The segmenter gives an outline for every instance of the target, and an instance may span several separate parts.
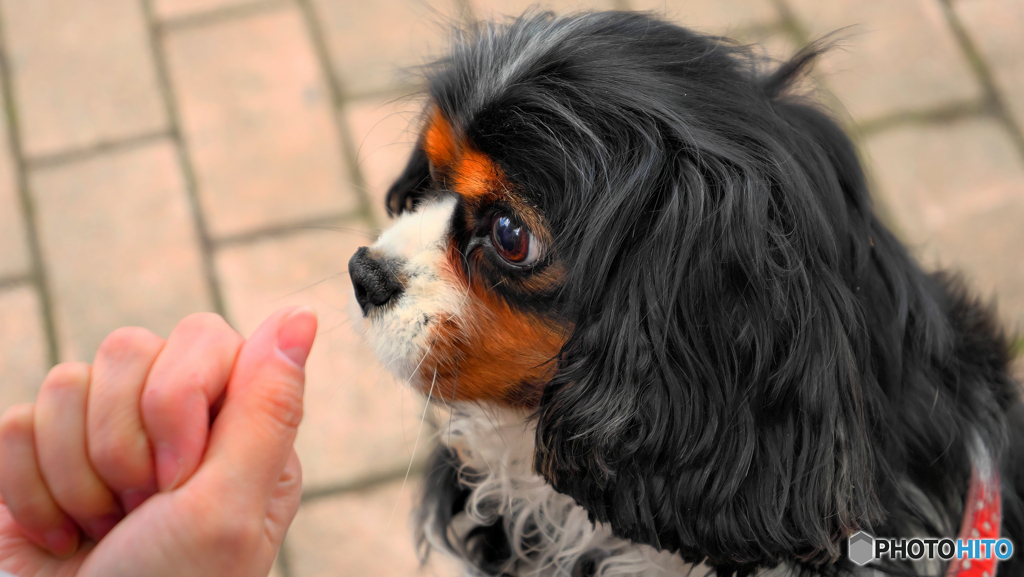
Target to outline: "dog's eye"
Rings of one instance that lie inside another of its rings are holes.
[[[498,214],[493,220],[491,239],[494,247],[500,257],[511,265],[518,266],[527,266],[536,262],[540,255],[540,245],[531,237],[530,230],[506,215]]]

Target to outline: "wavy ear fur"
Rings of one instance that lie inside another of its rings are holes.
[[[896,316],[910,306],[893,283],[922,282],[894,277],[897,264],[878,264],[890,253],[913,270],[898,244],[873,217],[863,174],[851,142],[827,115],[794,99],[777,96],[817,52],[812,48],[765,80],[747,79],[750,87],[717,85],[719,102],[690,94],[683,106],[702,106],[691,117],[714,119],[715,126],[679,126],[669,117],[647,135],[652,143],[642,174],[619,184],[623,191],[586,208],[585,225],[565,232],[575,239],[565,261],[576,264],[564,300],[577,305],[575,332],[564,348],[557,376],[545,389],[539,413],[536,467],[556,489],[570,495],[622,537],[679,552],[689,561],[709,560],[721,573],[744,572],[786,559],[813,567],[839,558],[842,538],[881,520],[875,439],[885,437],[869,327],[865,301]]]
[[[405,210],[411,210],[415,208],[428,189],[430,184],[429,161],[421,146],[417,145],[413,151],[407,164],[402,173],[391,186],[386,195],[385,206],[389,216],[393,217]]]

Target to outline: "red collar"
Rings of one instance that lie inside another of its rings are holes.
[[[1000,539],[1001,517],[1000,480],[998,469],[985,450],[983,457],[975,460],[965,505],[965,511],[958,539]],[[948,567],[945,577],[995,577],[997,560],[993,554],[988,558],[970,560],[953,558]]]

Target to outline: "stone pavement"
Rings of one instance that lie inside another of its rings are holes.
[[[320,313],[322,330],[310,360],[306,418],[297,443],[305,468],[305,499],[274,572],[282,577],[417,575],[407,520],[418,462],[427,451],[429,430],[416,441],[423,405],[387,376],[352,335],[345,313],[351,290],[345,273],[348,257],[386,222],[380,196],[401,166],[414,138],[407,127],[418,111],[412,67],[443,49],[446,23],[525,10],[526,0],[0,0],[0,85],[5,114],[0,115],[0,408],[32,400],[48,367],[61,360],[89,360],[103,336],[120,325],[142,325],[166,336],[178,319],[194,311],[218,311],[245,335],[278,306],[307,303]],[[784,58],[806,41],[846,26],[842,43],[818,68],[814,80],[827,103],[843,102],[841,116],[855,134],[870,165],[879,206],[897,231],[927,263],[961,268],[985,297],[997,295],[1007,323],[1024,328],[1024,3],[1019,0],[595,0],[591,3],[555,1],[554,9],[603,8],[656,10],[699,29],[764,43],[766,54]],[[424,573],[452,576],[451,566],[435,562]],[[415,473],[402,486],[411,462]]]

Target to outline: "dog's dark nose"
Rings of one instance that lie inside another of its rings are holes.
[[[349,261],[348,268],[357,301],[361,308],[364,315],[368,315],[372,308],[382,306],[396,299],[401,294],[403,287],[396,275],[394,264],[373,257],[367,247],[360,247]]]

